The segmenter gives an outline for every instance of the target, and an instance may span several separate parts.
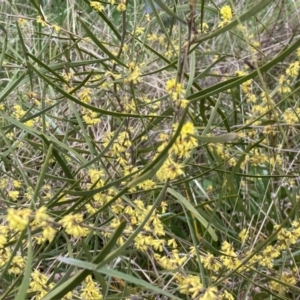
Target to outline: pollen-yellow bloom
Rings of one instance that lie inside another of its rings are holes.
[[[156,174],[157,178],[161,181],[165,181],[169,179],[172,180],[173,180],[183,174],[183,169],[182,171],[183,165],[178,163],[177,163],[173,160],[170,158],[168,158],[161,168]]]
[[[92,1],[91,0],[90,5],[94,10],[98,12],[102,12],[104,10],[104,6],[100,3],[96,1]]]
[[[7,211],[7,217],[8,227],[12,230],[22,231],[22,230],[26,228],[26,227],[29,223],[30,219],[30,217],[32,213],[31,209],[26,208],[24,209],[18,210],[18,211],[12,208],[9,208]]]
[[[89,231],[88,229],[82,226],[83,218],[84,217],[80,214],[69,215],[71,214],[64,216],[60,222],[68,234],[72,235],[75,239],[76,238],[84,237],[88,235]]]
[[[223,6],[220,10],[221,18],[222,20],[227,22],[231,21],[232,17],[232,11],[230,6],[228,5]]]
[[[231,21],[233,16],[232,13],[231,7],[228,5],[223,6],[220,10],[220,13],[222,21],[219,23],[219,27],[222,27]]]

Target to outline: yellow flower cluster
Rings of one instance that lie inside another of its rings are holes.
[[[246,168],[245,167],[248,163],[253,166],[256,166],[264,164],[269,162],[269,157],[263,152],[261,151],[260,153],[259,149],[255,148],[256,149],[253,149],[246,155],[244,160],[241,164],[240,168],[242,169]]]
[[[9,208],[7,211],[7,219],[8,225],[11,230],[21,231],[25,229],[29,223],[31,219],[32,215],[32,210],[28,208],[24,208],[19,210],[16,210],[12,208]]]
[[[199,26],[198,31],[198,33],[207,33],[209,28],[209,25],[205,22],[202,23],[202,29],[201,26]]]
[[[175,278],[178,284],[179,289],[180,293],[188,295],[190,295],[191,298],[194,299],[199,295],[202,293],[203,286],[202,284],[199,276],[191,275],[184,276],[180,274],[177,274]]]
[[[151,248],[151,249],[155,251],[162,252],[164,247],[166,243],[164,239],[158,238],[165,235],[164,227],[160,219],[160,216],[156,210],[155,210],[148,220],[143,229],[137,236],[134,240],[134,245],[137,250],[144,252]],[[128,205],[123,204],[121,201],[119,202],[120,208],[118,215],[122,212],[121,216],[126,218],[129,221],[124,232],[124,236],[121,237],[118,242],[121,246],[124,242],[124,238],[132,233],[144,220],[146,216],[152,208],[151,204],[145,208],[144,202],[138,199],[133,201],[135,207]],[[112,230],[110,231],[113,232],[120,224],[120,220],[118,216],[111,222],[110,226]],[[109,237],[111,236],[111,232],[103,232],[104,236]]]
[[[92,126],[97,124],[102,120],[98,117],[98,113],[94,111],[84,107],[81,107],[82,113],[83,115],[83,119],[87,125],[88,126]],[[83,88],[78,94],[78,98],[83,102],[87,104],[91,104],[92,100],[91,93],[92,93],[90,88]],[[71,72],[67,78],[72,78],[72,74]]]
[[[187,295],[189,295],[190,299],[209,300],[213,300],[218,299],[216,294],[218,291],[217,287],[213,286],[208,287],[204,288],[199,277],[200,276],[190,275],[191,274],[184,276],[180,274],[177,274],[175,278],[178,284],[179,289],[180,293]]]
[[[9,230],[8,226],[4,225],[0,225],[0,249],[4,247],[7,241],[7,235],[8,237]],[[0,265],[1,267],[1,262]]]
[[[159,44],[164,45],[165,43],[165,36],[163,35],[152,34],[148,34],[147,37],[147,41],[150,42],[158,42]]]
[[[295,62],[290,64],[288,68],[286,70],[286,75],[287,75],[293,78],[297,77],[299,72],[300,66],[300,62],[298,61]]]
[[[215,272],[219,271],[221,269],[222,265],[219,260],[219,259],[215,257],[210,253],[209,253],[205,256],[201,256],[201,262],[202,262],[204,267],[208,270],[211,270]]]
[[[47,294],[47,290],[48,284],[47,285],[48,277],[44,274],[40,273],[38,270],[34,270],[31,274],[31,281],[29,285],[29,292],[35,292],[36,294],[37,299],[41,299]]]
[[[1,246],[0,251],[0,267],[4,266],[7,263],[11,256],[11,252],[9,248],[8,247],[4,247],[2,248]]]
[[[39,17],[38,15],[36,21],[39,25],[40,23],[42,27],[43,27],[47,26],[47,22],[45,21],[44,17],[43,17],[39,15]]]
[[[285,250],[287,246],[295,245],[300,238],[300,220],[296,221],[295,220],[292,224],[292,228],[291,229],[281,228],[278,234],[277,239],[277,247],[281,250]],[[274,225],[274,229],[278,229],[278,225],[276,225],[275,227]]]
[[[102,12],[104,9],[104,7],[100,2],[96,1],[92,1],[91,0],[90,5],[94,10],[98,12]]]
[[[125,83],[131,83],[136,84],[140,82],[141,82],[141,75],[142,77],[141,67],[136,64],[133,62],[132,62],[128,64],[129,71],[129,75],[124,79]]]
[[[283,271],[285,272],[280,271],[276,275],[275,274],[276,278],[280,278],[280,282],[276,281],[270,281],[269,286],[269,287],[271,290],[276,292],[280,294],[278,295],[283,295],[289,290],[288,286],[284,285],[287,284],[293,286],[295,286],[296,285],[298,276],[297,271],[296,272],[288,271]],[[279,283],[282,282],[283,284]]]
[[[12,190],[14,191],[9,191],[8,194],[9,198],[13,200],[13,201],[17,201],[17,200],[19,196],[20,192],[16,190]]]
[[[31,274],[31,280],[29,286],[28,292],[34,292],[35,294],[35,298],[36,300],[40,300],[46,296],[49,292],[49,291],[56,285],[52,282],[49,283],[49,279],[47,276],[36,269]],[[73,294],[72,292],[68,292],[62,299],[63,300],[69,300],[73,299]]]
[[[13,274],[18,275],[23,273],[25,268],[26,262],[25,258],[20,255],[15,255],[12,260],[11,266],[9,270],[8,271],[9,274]]]
[[[60,223],[67,233],[71,235],[72,237],[77,238],[84,237],[88,235],[89,233],[89,229],[82,226],[83,224],[83,216],[80,214],[69,214],[65,216],[60,220]]]
[[[279,86],[279,93],[282,94],[287,94],[291,92],[291,89],[289,85],[290,85],[290,79],[288,79],[285,75],[281,74],[278,80]]]
[[[300,108],[296,108],[294,111],[292,108],[287,108],[282,115],[284,122],[290,125],[292,125],[300,122]]]
[[[20,105],[16,104],[13,108],[13,112],[12,114],[15,118],[19,120],[23,118],[26,114],[26,110],[25,112]],[[23,123],[29,127],[33,127],[35,124],[35,123],[39,121],[39,118],[37,118],[34,120],[32,119],[25,122]]]
[[[232,294],[225,290],[225,291],[219,294],[218,296],[218,300],[235,300],[234,296]]]
[[[238,235],[242,243],[244,243],[247,239],[249,236],[249,231],[247,229],[243,229],[239,234],[240,235]]]
[[[156,183],[152,180],[150,179],[148,179],[142,182],[137,185],[139,189],[140,188],[142,190],[150,190],[156,187]]]
[[[78,94],[78,98],[83,102],[87,104],[90,104],[92,100],[91,97],[91,89],[89,88],[83,88]]]
[[[145,29],[144,27],[137,27],[135,30],[135,34],[138,36],[142,35],[144,33]]]
[[[52,241],[57,231],[53,228],[52,224],[54,221],[46,212],[46,208],[44,206],[36,210],[35,215],[32,210],[28,208],[17,210],[10,208],[7,211],[7,218],[8,226],[11,230],[20,231],[24,230],[29,224],[33,221],[31,225],[33,229],[42,227],[43,229],[42,233],[38,236],[33,236],[38,242],[39,244],[47,240]],[[32,219],[34,215],[34,219]]]
[[[85,122],[88,126],[92,126],[97,124],[100,123],[101,119],[98,117],[98,113],[89,109],[87,109],[83,107],[82,109],[83,117],[82,117]]]
[[[72,72],[70,72],[66,73],[68,72],[63,72],[62,76],[66,81],[71,82],[71,81],[74,77],[74,72],[70,71]]]
[[[27,20],[23,18],[18,18],[18,24],[19,22],[20,26],[23,26],[27,24]]]
[[[114,141],[109,151],[109,155],[115,158],[120,165],[125,167],[130,165],[130,148],[132,145],[131,138],[130,138],[132,133],[130,127],[128,131],[119,132],[121,133],[118,136]],[[104,135],[103,142],[104,147],[106,147],[110,142],[115,132],[111,132]]]
[[[223,6],[220,10],[220,13],[222,21],[220,22],[218,26],[221,27],[222,27],[227,24],[231,21],[233,16],[232,13],[231,7],[228,5]]]
[[[38,245],[46,241],[47,239],[50,243],[51,242],[55,236],[56,232],[56,231],[53,227],[54,219],[49,216],[47,212],[47,207],[43,206],[36,211],[35,216],[33,223],[34,224],[34,228],[40,227],[43,229],[42,233],[37,236],[33,236],[37,241]]]
[[[221,250],[221,251],[225,254],[220,256],[220,260],[225,267],[229,270],[233,270],[237,268],[237,267],[241,265],[241,262],[234,250],[233,246],[229,243],[225,241],[222,243]]]
[[[161,168],[157,171],[156,176],[159,181],[173,180],[183,174],[183,164],[177,163],[171,158],[169,156],[163,164]]]
[[[175,161],[172,157],[181,158],[188,158],[192,150],[198,146],[198,141],[191,135],[197,133],[192,122],[187,122],[182,128],[180,134],[173,145],[169,151],[169,156],[163,164],[162,166],[156,174],[156,176],[160,181],[173,180],[183,174],[183,170],[184,165]],[[168,136],[165,134],[161,134],[159,138],[163,142],[157,149],[158,153],[164,149],[168,143]],[[174,131],[176,131],[178,124],[173,124]]]
[[[177,267],[183,267],[184,263],[187,261],[188,257],[186,254],[181,255],[180,257],[179,252],[177,249],[173,249],[169,254],[168,256],[165,255],[161,256],[160,254],[156,253],[154,255],[155,260],[156,260],[161,267],[165,270],[175,270],[179,268]],[[169,245],[170,245],[169,241],[168,244]]]
[[[3,248],[0,252],[0,267],[7,263],[10,251],[8,249],[4,250],[4,248],[8,239],[8,234],[11,233],[22,231],[28,226],[30,226],[32,230],[42,227],[43,229],[40,237],[38,237],[39,233],[33,237],[39,243],[43,242],[46,240],[52,241],[56,232],[53,228],[49,222],[53,221],[48,215],[45,207],[41,207],[34,213],[32,209],[26,208],[17,210],[13,208],[8,208],[6,217],[7,225],[0,225],[0,248]],[[10,269],[9,268],[8,273],[17,275],[23,273],[25,265],[25,261],[23,257],[18,255],[15,255],[12,261]],[[17,180],[16,182],[17,186],[18,184]]]
[[[236,159],[231,153],[228,147],[221,143],[209,143],[208,146],[209,150],[216,153],[220,158],[227,162],[230,167],[231,165],[231,167],[236,165]]]
[[[246,258],[250,256],[252,251],[255,250],[251,244],[249,245],[252,250],[250,251],[247,250],[243,253],[239,251],[239,255],[235,251],[233,245],[225,241],[221,244],[221,251],[222,253],[218,258],[209,253],[201,256],[201,261],[205,269],[217,274],[224,268],[228,270],[233,270],[239,267],[239,272],[248,272],[249,270],[257,267],[266,269],[269,274],[276,278],[280,278],[280,281],[276,281],[270,280],[268,285],[271,290],[277,292],[281,295],[289,291],[289,287],[284,284],[295,285],[297,281],[298,268],[291,270],[287,269],[281,270],[279,275],[274,269],[274,260],[279,258],[281,256],[281,252],[287,250],[291,251],[291,247],[296,245],[300,238],[300,220],[293,222],[290,229],[285,228],[281,228],[277,235],[276,243],[273,245],[268,245],[250,258],[247,263],[243,263],[242,258]],[[177,279],[181,293],[189,293],[197,291],[187,289],[189,286],[193,287],[196,282],[203,295],[202,285],[197,276],[187,276],[177,275]],[[243,242],[244,246],[247,239],[248,232],[245,228],[240,232],[239,237]],[[231,294],[227,292],[224,292],[219,295],[219,298],[211,298],[214,299],[234,299]],[[280,225],[275,225],[274,230],[278,229]],[[191,253],[195,253],[194,248]],[[196,295],[197,294],[193,294],[192,297]]]
[[[126,11],[127,7],[126,9],[126,0],[119,0],[120,2],[117,6],[117,10],[121,12],[124,11]]]
[[[177,82],[176,79],[171,79],[166,82],[166,89],[167,93],[171,96],[173,101],[175,102],[179,102],[183,99],[186,92],[181,83]]]
[[[198,142],[197,139],[192,136],[196,134],[196,130],[192,122],[188,122],[184,124],[182,128],[179,136],[172,147],[169,152],[171,154],[179,157],[180,158],[184,158],[189,157],[191,151],[198,146]],[[175,132],[179,124],[174,124],[173,128]]]
[[[88,300],[93,299],[102,300],[103,298],[102,293],[101,293],[99,288],[96,283],[92,280],[92,276],[90,275],[88,275],[85,280],[85,284],[84,287],[83,287],[80,295],[82,300]]]
[[[115,192],[113,188],[111,188],[106,191],[99,193],[98,193],[93,196],[93,200],[89,203],[85,205],[85,209],[86,208],[88,213],[93,214],[97,211],[98,207],[99,208],[111,200],[115,194]],[[90,170],[89,171],[89,175],[91,182],[88,186],[89,189],[92,186],[97,189],[103,186],[105,182],[104,179],[104,172],[101,170],[92,169]],[[115,214],[119,209],[116,208],[120,206],[118,204],[118,199],[112,209],[116,209]]]

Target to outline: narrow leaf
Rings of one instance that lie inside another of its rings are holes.
[[[173,189],[169,188],[168,187],[167,192],[168,192],[178,199],[180,203],[196,217],[199,221],[206,229],[214,241],[217,241],[218,239],[218,238],[215,232],[209,224],[198,212],[190,202],[184,197]]]
[[[167,297],[171,297],[173,299],[182,299],[173,295],[168,292],[157,287],[156,286],[145,281],[128,274],[119,271],[104,267],[98,268],[96,264],[91,263],[82,261],[76,259],[61,257],[56,258],[61,262],[70,265],[75,266],[79,268],[87,269],[91,271],[95,271],[104,274],[104,275],[113,277],[121,279],[127,282],[133,283],[146,289],[163,295]]]
[[[202,141],[200,142],[215,143],[225,143],[231,141],[239,137],[238,133],[232,132],[230,132],[230,133],[218,135],[219,136],[200,136],[191,134],[191,136],[192,136],[198,140]]]
[[[18,293],[16,297],[15,296],[15,300],[24,300],[27,298],[26,294],[29,286],[32,269],[32,261],[33,257],[32,244],[32,239],[31,237],[30,230],[28,230],[28,237],[27,258],[25,270],[23,275],[23,279],[21,284],[18,290]]]

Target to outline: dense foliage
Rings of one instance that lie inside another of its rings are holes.
[[[0,108],[0,141],[1,145],[0,168],[0,299],[197,299],[201,300],[262,299],[300,299],[298,282],[300,277],[299,158],[300,135],[299,80],[300,59],[299,20],[299,1],[266,0],[262,1],[174,1],[150,0],[146,2],[121,0],[97,1],[28,0],[24,1],[1,1]]]

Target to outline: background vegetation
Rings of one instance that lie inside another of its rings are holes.
[[[299,276],[300,257],[299,178],[299,71],[300,65],[299,0],[229,1],[144,1],[28,0],[28,1],[0,1],[0,73],[0,143],[1,147],[0,160],[0,299],[186,299],[219,300],[244,299],[300,299]]]

